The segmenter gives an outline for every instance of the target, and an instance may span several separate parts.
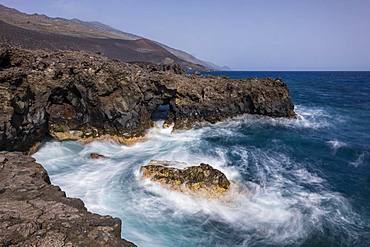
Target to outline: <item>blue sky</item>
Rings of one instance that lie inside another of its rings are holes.
[[[0,0],[1,4],[29,13],[41,13],[54,17],[77,18],[88,21],[99,21],[124,31],[140,35],[188,52],[202,59],[240,70],[370,70],[370,0],[231,0],[227,1],[209,0],[188,0],[184,1],[164,0],[107,0],[103,1],[91,0]]]

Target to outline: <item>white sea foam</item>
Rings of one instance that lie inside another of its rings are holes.
[[[300,105],[296,105],[294,109],[296,113],[296,118],[274,118],[263,116],[256,115],[246,114],[233,118],[228,121],[221,122],[214,125],[222,128],[217,131],[227,134],[231,136],[240,136],[241,134],[234,131],[234,128],[242,127],[255,126],[262,126],[266,125],[275,126],[280,126],[298,129],[317,129],[326,128],[331,126],[333,121],[339,121],[341,122],[346,121],[340,117],[332,116],[324,109],[319,107],[308,107]]]
[[[298,127],[311,128],[317,129],[318,128],[328,127],[331,125],[330,120],[332,120],[332,117],[328,112],[321,108],[317,107],[311,107],[311,108],[300,105],[295,106],[295,110],[297,114],[297,119],[295,123]]]
[[[327,141],[327,143],[334,152],[343,147],[347,146],[348,145],[344,142],[343,142],[336,140],[329,140],[331,141]]]
[[[314,174],[309,172],[305,169],[301,168],[294,171],[294,175],[301,179],[301,181],[306,183],[313,184],[319,184],[323,182],[324,182],[324,180],[318,176]]]
[[[362,165],[364,162],[366,153],[364,152],[359,155],[358,156],[356,160],[352,162],[350,162],[351,165],[357,168],[357,167]]]
[[[345,226],[355,218],[347,201],[339,194],[328,190],[324,179],[306,169],[304,164],[291,160],[287,154],[271,150],[240,145],[231,147],[219,146],[208,149],[206,137],[243,138],[243,134],[235,132],[234,127],[242,123],[277,124],[295,128],[313,128],[326,126],[326,113],[321,110],[304,112],[305,119],[291,120],[274,120],[267,118],[245,116],[232,121],[186,131],[177,131],[173,134],[171,128],[165,129],[158,126],[150,130],[146,140],[130,146],[123,146],[110,142],[93,142],[84,146],[74,142],[49,142],[33,156],[45,166],[51,176],[52,182],[62,187],[69,196],[82,198],[89,210],[103,214],[110,214],[123,219],[123,236],[142,246],[172,246],[176,243],[186,243],[190,245],[204,245],[204,243],[216,243],[236,231],[242,239],[241,245],[254,245],[257,238],[260,245],[286,245],[296,243],[304,239],[314,230],[321,231],[323,223]],[[205,162],[224,172],[237,186],[233,188],[224,200],[208,200],[167,190],[154,183],[141,179],[139,175],[139,167],[152,159],[163,160],[175,160],[185,162],[191,165]],[[88,158],[90,152],[97,152],[105,155],[107,159],[93,160]],[[229,160],[229,154],[234,156],[236,160]],[[252,176],[250,180],[244,179],[246,175]]]

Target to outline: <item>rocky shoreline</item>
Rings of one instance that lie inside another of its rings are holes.
[[[264,115],[274,117],[295,117],[294,109],[286,83],[276,78],[234,80],[218,77],[205,77],[185,74],[179,66],[174,65],[130,64],[108,59],[99,55],[74,51],[56,52],[27,50],[1,45],[0,50],[0,151],[0,218],[0,243],[5,246],[134,246],[121,238],[121,221],[108,216],[100,216],[87,211],[82,201],[65,197],[65,193],[56,186],[51,185],[46,171],[30,157],[14,151],[26,153],[35,152],[35,147],[47,139],[90,141],[100,139],[108,139],[126,144],[141,139],[153,124],[157,116],[161,116],[166,125],[174,124],[174,130],[190,128],[195,124],[203,122],[215,122],[246,113]],[[165,109],[165,114],[160,113]]]
[[[168,108],[166,124],[174,124],[175,129],[189,128],[199,122],[214,122],[245,113],[266,115],[273,117],[291,117],[295,116],[287,85],[280,80],[264,79],[233,80],[217,77],[204,77],[184,74],[180,67],[175,65],[163,66],[144,64],[130,64],[108,59],[99,55],[73,51],[61,52],[31,51],[4,46],[0,46],[0,150],[28,151],[49,136],[63,140],[67,139],[78,140],[105,139],[110,138],[123,143],[144,135],[147,129],[153,125],[153,117],[162,105]]]
[[[117,218],[113,218],[109,216],[102,216],[88,212],[83,203],[80,199],[68,198],[62,190],[57,186],[51,185],[49,177],[45,169],[32,158],[17,152],[0,152],[0,246],[118,246],[127,247],[136,245],[121,239],[121,220]]]

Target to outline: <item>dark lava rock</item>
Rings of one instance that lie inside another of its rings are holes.
[[[90,155],[89,155],[91,159],[100,159],[105,158],[105,156],[97,153],[90,153]]]
[[[221,195],[230,188],[230,182],[224,174],[220,171],[207,164],[202,163],[198,166],[192,166],[182,169],[176,168],[173,166],[183,166],[187,164],[174,161],[159,161],[153,160],[148,163],[148,165],[142,166],[140,170],[143,177],[166,186],[171,189],[183,192],[199,192],[211,197],[216,197]]]
[[[32,147],[42,141],[49,135],[61,140],[70,139],[75,140],[114,137],[113,139],[124,142],[124,138],[132,138],[143,136],[146,130],[153,125],[152,114],[162,105],[169,105],[167,124],[174,124],[175,129],[188,128],[201,121],[214,122],[245,113],[266,115],[273,117],[294,117],[293,107],[286,84],[280,80],[264,79],[233,80],[219,77],[205,77],[183,74],[180,67],[172,66],[155,66],[130,64],[106,58],[99,55],[73,51],[53,52],[24,50],[0,45],[0,150],[28,151]]]
[[[59,187],[51,185],[47,172],[29,156],[25,156],[20,153],[15,153],[0,152],[0,246],[94,246],[136,246],[129,242],[121,239],[121,220],[117,218],[113,218],[109,216],[102,216],[88,212],[81,200],[66,197],[64,192]]]

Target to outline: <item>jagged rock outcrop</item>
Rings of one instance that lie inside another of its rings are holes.
[[[219,197],[230,188],[230,182],[224,174],[220,171],[207,164],[201,163],[200,165],[187,167],[183,169],[176,168],[175,166],[186,166],[186,163],[171,161],[162,161],[152,160],[146,165],[141,167],[140,170],[143,178],[146,178],[165,186],[166,187],[177,191],[195,193],[199,195],[204,195],[210,197]]]
[[[273,117],[294,117],[294,112],[287,86],[280,80],[262,79],[231,80],[226,78],[185,75],[180,66],[172,65],[130,64],[108,59],[99,55],[73,51],[56,52],[32,51],[0,45],[0,150],[19,151],[26,152],[49,136],[62,140],[68,139],[77,140],[112,139],[122,143],[129,143],[141,138],[153,123],[153,117],[157,116],[158,109],[168,109],[166,124],[174,124],[175,129],[190,128],[193,124],[205,121],[214,122],[245,113],[266,115]],[[6,246],[130,246],[130,243],[120,239],[120,220],[89,213],[79,199],[66,198],[64,193],[57,187],[51,185],[46,171],[31,158],[17,153],[0,152],[0,243]],[[204,192],[211,196],[219,195],[228,190],[230,183],[224,174],[208,165],[204,164],[182,170],[163,166],[142,168],[143,173],[153,180],[164,183],[175,189]]]
[[[174,129],[189,128],[195,123],[205,121],[214,122],[243,113],[260,114],[275,117],[294,117],[293,105],[290,98],[287,86],[280,80],[262,79],[233,80],[217,77],[205,77],[183,74],[182,70],[173,66],[154,66],[129,64],[97,55],[73,51],[55,52],[31,51],[0,46],[0,150],[13,150],[26,151],[49,135],[59,139],[83,139],[110,138],[123,143],[129,139],[143,136],[145,132],[153,123],[151,118],[160,105],[168,105],[169,109],[167,123],[174,123]]]
[[[136,246],[125,240],[121,239],[121,220],[117,218],[113,218],[109,216],[102,216],[88,212],[80,199],[74,199],[66,197],[64,192],[59,187],[51,185],[47,172],[30,157],[16,152],[11,153],[5,152],[0,152],[0,246],[96,246]]]

